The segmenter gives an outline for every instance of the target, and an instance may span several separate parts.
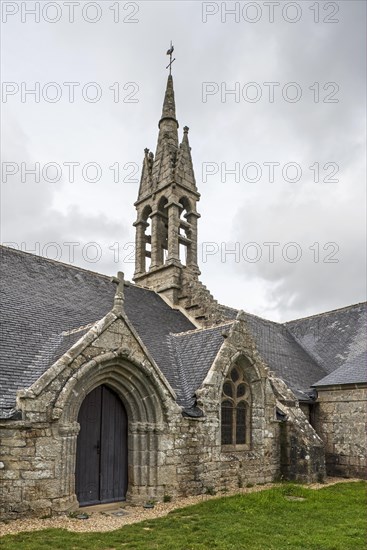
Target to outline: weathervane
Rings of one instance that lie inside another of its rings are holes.
[[[167,66],[166,69],[170,68],[169,69],[169,73],[171,76],[171,69],[172,63],[176,60],[174,59],[176,58],[172,59],[172,55],[174,50],[174,45],[173,47],[172,40],[170,44],[170,48],[171,49],[167,50],[167,55],[171,56],[170,57],[170,62]]]

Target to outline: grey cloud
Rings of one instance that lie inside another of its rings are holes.
[[[16,112],[10,127],[4,134],[7,158],[24,160],[47,159],[52,154],[63,160],[94,160],[112,164],[115,160],[141,162],[144,146],[154,150],[167,70],[165,52],[172,38],[175,46],[174,78],[180,131],[186,123],[190,128],[190,139],[201,198],[199,234],[202,240],[221,242],[282,241],[297,240],[303,247],[335,240],[340,243],[340,264],[315,264],[304,259],[297,264],[276,263],[223,263],[216,257],[202,267],[204,282],[220,301],[275,318],[298,316],[362,300],[364,296],[363,250],[364,220],[362,207],[364,203],[365,85],[365,2],[340,2],[339,24],[313,24],[309,7],[315,2],[301,2],[306,16],[298,24],[274,23],[221,23],[219,16],[203,24],[201,18],[201,2],[180,2],[140,2],[139,24],[112,24],[106,19],[99,24],[90,25],[78,20],[75,24],[27,25],[11,23],[5,26],[3,76],[9,80],[43,81],[58,80],[100,81],[104,86],[136,80],[140,87],[137,104],[114,103],[107,97],[98,104],[20,105],[13,101],[3,105],[4,121],[8,121],[10,112]],[[98,265],[82,264],[88,268],[111,273],[122,267],[131,278],[133,267],[125,259],[130,250],[122,250],[118,267],[111,259],[108,246],[118,241],[121,248],[133,240],[134,202],[139,184],[113,185],[104,179],[100,184],[89,188],[81,183],[73,187],[66,182],[3,186],[2,241],[97,241],[106,251]],[[221,102],[219,95],[202,103],[202,82],[245,82],[254,81],[298,81],[305,89],[315,81],[340,83],[339,104],[313,103],[311,95],[295,105],[284,101],[251,103]],[[205,184],[201,180],[201,165],[208,161],[231,163],[253,161],[299,162],[307,175],[298,185],[237,183],[229,178],[222,183],[218,174]],[[316,187],[308,167],[316,162],[338,162],[340,184]]]

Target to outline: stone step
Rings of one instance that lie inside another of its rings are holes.
[[[205,327],[217,324],[223,318],[221,313],[218,308],[219,304],[218,303],[205,285],[197,279],[193,279],[189,276],[184,276],[182,282],[182,293],[178,298],[178,304],[196,319],[201,326]]]
[[[196,309],[200,309],[201,307],[200,305],[196,304],[191,304],[193,305],[189,305],[185,307],[185,309],[190,310]]]

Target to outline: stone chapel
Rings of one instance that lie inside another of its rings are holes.
[[[187,126],[179,139],[172,75],[168,76],[155,154],[146,148],[136,206],[136,254],[134,283],[125,281],[122,273],[111,277],[1,246],[0,487],[0,511],[2,518],[70,512],[81,506],[124,501],[140,504],[152,499],[218,492],[276,480],[321,481],[327,475],[366,477],[366,442],[365,435],[367,383],[364,303],[280,324],[219,304],[201,282],[197,254],[199,214],[197,210],[200,195],[196,186]],[[185,266],[179,252],[185,250]]]

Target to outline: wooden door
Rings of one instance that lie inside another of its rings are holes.
[[[81,506],[124,500],[126,495],[127,487],[127,415],[122,403],[116,394],[106,386],[99,386],[86,396],[79,411],[78,420],[80,427],[77,443],[76,472],[76,492],[78,500]]]

